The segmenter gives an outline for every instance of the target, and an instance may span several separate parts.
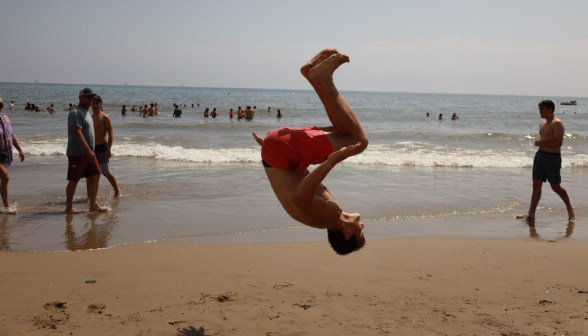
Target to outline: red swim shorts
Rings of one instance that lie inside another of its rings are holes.
[[[262,159],[267,165],[281,170],[292,171],[304,171],[312,164],[322,164],[333,151],[332,145],[322,130],[317,130],[316,126],[304,128],[289,128],[283,127],[268,133],[264,140],[262,147]]]
[[[74,181],[78,181],[82,178],[87,178],[96,175],[100,175],[101,173],[98,162],[95,155],[93,161],[90,161],[86,155],[79,156],[68,156],[68,167],[67,180]]]

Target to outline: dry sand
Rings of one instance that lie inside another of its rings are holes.
[[[233,244],[202,244],[171,241],[120,246],[105,250],[55,253],[0,252],[0,335],[382,335],[588,335],[588,242],[569,239],[553,243],[534,240],[484,240],[445,238],[403,238],[369,241],[364,251],[345,257],[336,256],[325,243]]]

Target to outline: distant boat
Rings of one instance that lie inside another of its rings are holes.
[[[185,85],[183,84],[181,84],[181,87],[185,87]]]
[[[575,105],[573,106],[577,105],[577,101],[575,100],[571,100],[566,102],[561,102],[561,105]]]
[[[38,84],[39,82],[40,84],[39,80],[34,80],[34,83]]]
[[[128,85],[128,82],[124,82],[123,85]]]

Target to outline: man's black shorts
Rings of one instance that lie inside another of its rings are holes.
[[[540,150],[538,150],[536,154],[534,159],[533,170],[533,179],[539,179],[544,182],[549,181],[550,184],[561,184],[561,173],[560,175],[562,160],[561,153],[551,153]]]

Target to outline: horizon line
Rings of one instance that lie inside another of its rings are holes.
[[[291,91],[315,91],[310,89],[288,89],[266,88],[247,88],[225,87],[190,86],[183,86],[147,85],[114,84],[90,84],[68,83],[53,83],[31,82],[0,82],[0,84],[30,84],[67,85],[85,85],[92,86],[90,85],[107,86],[120,86],[125,87],[129,86],[136,87],[153,87],[176,88],[212,89],[227,89],[250,90],[268,90]],[[473,93],[459,93],[437,92],[399,91],[375,91],[353,90],[338,90],[342,92],[353,92],[376,93],[395,93],[418,94],[454,95],[466,95],[489,96],[509,96],[532,97],[544,97],[547,95],[532,95],[510,94],[495,94]],[[554,96],[556,97],[575,98],[576,96]],[[580,98],[588,98],[583,96],[577,96]]]

